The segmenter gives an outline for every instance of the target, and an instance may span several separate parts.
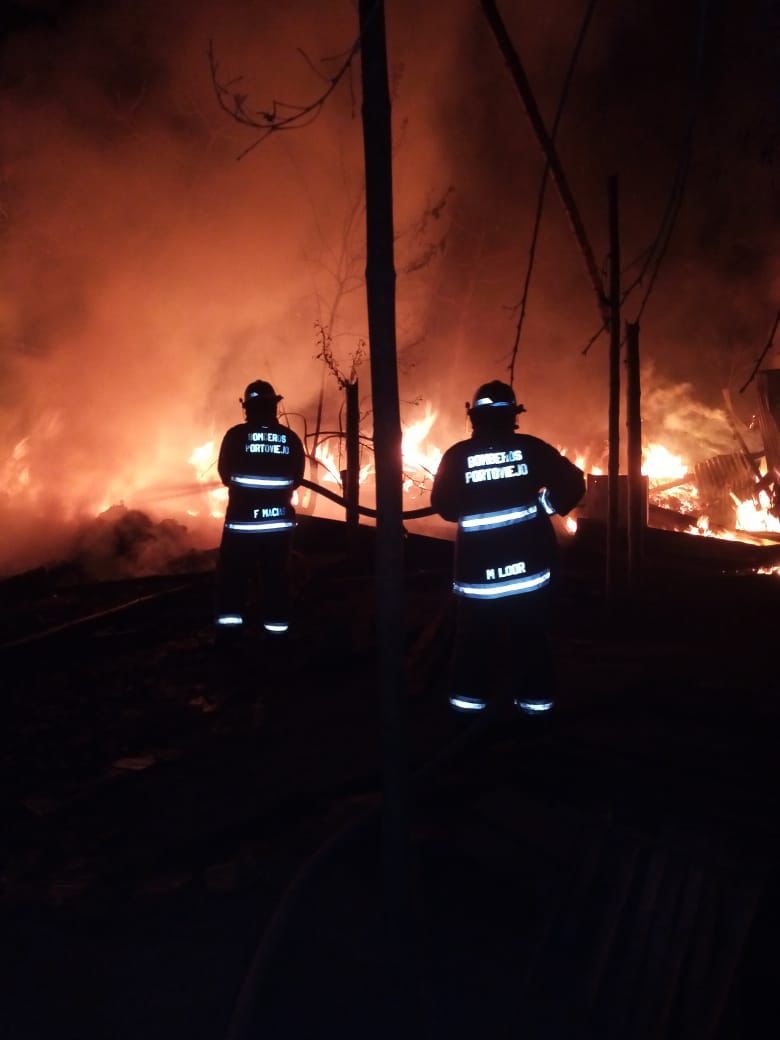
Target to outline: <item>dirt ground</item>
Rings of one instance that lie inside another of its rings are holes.
[[[368,567],[346,565],[337,525],[321,524],[299,543],[297,624],[283,652],[272,653],[257,633],[226,653],[216,650],[210,622],[213,577],[210,571],[132,582],[47,587],[45,575],[7,586],[8,633],[2,661],[2,942],[3,1038],[224,1037],[259,940],[293,879],[327,838],[374,803],[382,782],[381,725],[374,663],[373,590]],[[685,847],[755,880],[756,901],[730,976],[729,998],[712,1036],[755,1037],[776,963],[773,938],[777,865],[778,578],[745,573],[712,557],[694,566],[667,548],[652,545],[641,599],[604,605],[602,559],[594,541],[570,545],[556,623],[561,710],[554,731],[502,731],[436,759],[462,737],[462,726],[444,707],[448,630],[449,544],[411,539],[407,567],[408,730],[413,834],[443,851],[461,807],[479,798],[522,797],[528,819],[599,819],[665,849]],[[129,609],[25,643],[30,633],[152,595]],[[539,823],[540,840],[553,840],[553,824]]]

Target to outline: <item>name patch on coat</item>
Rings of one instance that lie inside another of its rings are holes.
[[[485,575],[487,581],[499,580],[527,573],[526,572],[526,564],[522,560],[514,563],[509,564],[495,568],[486,568]]]
[[[270,431],[250,431],[247,436],[247,441],[245,445],[245,452],[253,454],[265,454],[286,455],[290,454],[290,448],[287,442],[287,435]]]
[[[468,468],[465,473],[465,482],[469,484],[524,476],[528,475],[528,466],[523,461],[523,454],[520,449],[482,453],[471,455],[467,457]]]
[[[253,509],[253,514],[255,519],[270,519],[284,517],[287,515],[287,508],[283,506],[279,506],[277,507],[271,507],[257,508]]]

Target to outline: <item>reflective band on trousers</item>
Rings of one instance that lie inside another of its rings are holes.
[[[555,509],[552,505],[549,499],[549,491],[545,486],[542,490],[539,496],[539,499],[545,511],[548,515],[552,515],[556,513]]]
[[[244,475],[231,476],[231,482],[240,486],[258,488],[288,488],[292,486],[294,480],[285,478]]]
[[[230,530],[238,532],[253,533],[273,531],[277,531],[294,527],[294,521],[265,521],[239,522],[229,521],[225,526]]]
[[[488,530],[524,522],[536,517],[538,511],[535,503],[492,512],[473,514],[460,518],[459,525],[464,532],[471,531]]]
[[[220,625],[241,625],[243,622],[243,618],[239,615],[221,615],[216,618],[216,623]]]
[[[264,623],[264,629],[269,632],[276,633],[283,633],[287,631],[290,626],[286,623]]]
[[[531,701],[515,699],[514,703],[516,708],[528,714],[536,714],[548,711],[552,709],[554,705],[553,700],[537,701]]]
[[[456,594],[469,598],[501,598],[534,591],[546,585],[550,579],[550,570],[548,569],[536,574],[501,582],[470,584],[454,582],[453,589]]]
[[[479,711],[484,710],[486,706],[486,702],[481,699],[462,696],[453,696],[449,696],[449,702],[451,706],[461,711]]]

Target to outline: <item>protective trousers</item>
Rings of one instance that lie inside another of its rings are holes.
[[[245,623],[250,582],[256,578],[259,611],[264,627],[270,633],[285,632],[289,624],[289,563],[292,538],[290,532],[238,532],[224,528],[220,548],[217,572],[216,621],[219,626],[240,626]]]
[[[518,707],[526,702],[545,704],[554,700],[555,681],[550,634],[551,590],[547,587],[526,594],[486,601],[457,597],[456,622],[450,676],[450,703],[456,710],[477,712],[491,703],[511,701]]]

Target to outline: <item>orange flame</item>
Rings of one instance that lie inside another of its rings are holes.
[[[214,440],[210,440],[194,448],[187,462],[195,468],[196,478],[199,483],[207,483],[213,480],[213,470],[217,464],[216,445]],[[217,487],[207,491],[208,513],[212,518],[222,520],[224,516],[228,497],[228,489],[224,487]],[[191,516],[199,516],[200,512],[194,509],[188,509],[187,513]]]
[[[426,405],[426,411],[422,418],[402,429],[402,455],[404,474],[403,488],[406,493],[415,487],[422,491],[428,482],[435,476],[442,458],[442,451],[436,446],[431,444],[426,446],[425,442],[437,417],[437,413]]]
[[[674,454],[662,444],[650,442],[643,450],[641,472],[648,477],[650,481],[663,482],[678,478],[682,480],[688,473],[688,466],[681,456]]]

